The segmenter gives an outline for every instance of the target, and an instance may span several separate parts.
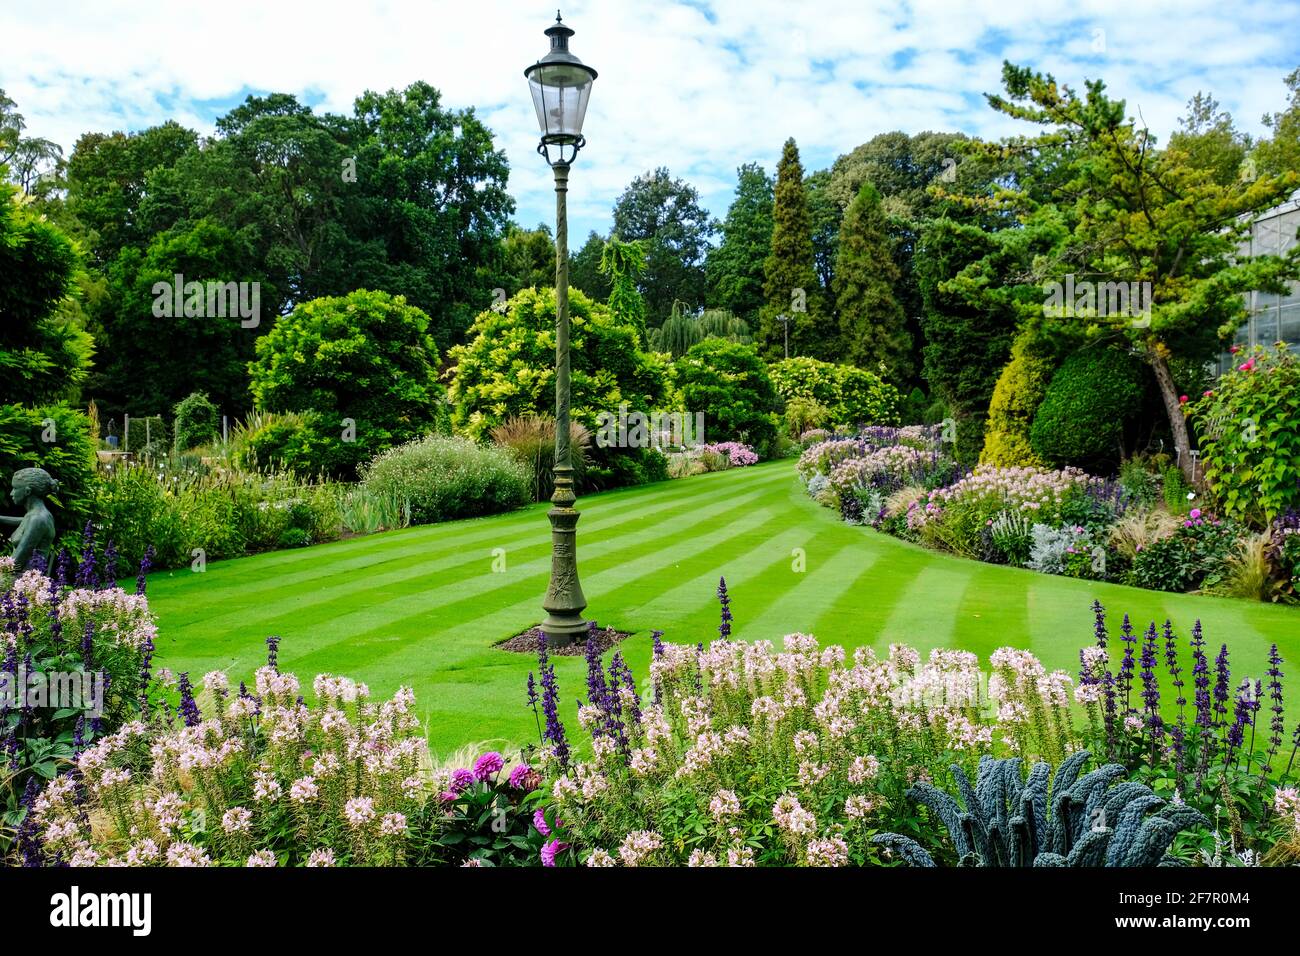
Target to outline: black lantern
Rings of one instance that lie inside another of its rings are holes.
[[[569,39],[575,32],[563,23],[557,10],[557,22],[545,31],[551,42],[550,52],[524,71],[529,83],[541,134],[538,150],[551,166],[569,165],[585,142],[582,129],[592,84],[598,73],[583,63],[568,50]]]

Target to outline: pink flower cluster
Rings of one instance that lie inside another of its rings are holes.
[[[1049,515],[1057,509],[1068,492],[1102,482],[1077,468],[1069,467],[1059,470],[1050,470],[1031,466],[1017,467],[1004,467],[981,465],[971,474],[949,486],[934,490],[910,507],[907,520],[909,528],[917,529],[940,517],[946,508],[958,504],[969,504],[984,500],[996,503],[1004,509],[1022,511],[1035,516],[1041,512]]]
[[[263,866],[292,857],[304,865],[332,865],[340,855],[360,864],[387,865],[401,863],[409,815],[418,809],[428,788],[420,769],[429,757],[410,689],[402,688],[389,700],[373,704],[364,685],[323,674],[316,679],[317,705],[310,708],[300,700],[297,677],[265,666],[256,673],[257,698],[215,693],[210,716],[193,726],[155,728],[134,720],[81,753],[76,763],[85,787],[85,802],[80,806],[67,776],[56,779],[37,799],[33,810],[47,853],[54,858],[100,866],[245,864]],[[204,685],[217,692],[230,685],[222,674],[209,674]],[[283,844],[285,815],[294,822],[294,844]],[[205,828],[190,825],[202,817],[214,822]]]
[[[753,859],[755,832],[767,833],[764,854],[802,865],[839,865],[864,849],[887,781],[927,779],[963,751],[975,757],[992,751],[999,734],[1015,737],[1030,680],[1042,712],[1068,707],[1070,678],[1062,673],[1048,674],[1032,654],[1002,648],[993,657],[1006,689],[1005,724],[990,716],[978,657],[970,652],[935,648],[924,662],[915,648],[895,644],[883,659],[870,648],[823,647],[811,634],[787,634],[780,650],[769,641],[737,642],[719,639],[706,646],[661,644],[650,666],[654,697],[641,703],[641,721],[625,725],[628,747],[596,747],[592,758],[552,772],[551,797],[567,822],[564,839],[579,846],[589,866],[639,863],[649,851],[641,849],[664,801],[693,802],[710,828],[710,842],[685,850],[666,843],[654,850],[656,861],[701,866],[740,865]],[[772,804],[755,800],[754,780],[785,780],[786,791]]]
[[[858,439],[830,439],[810,446],[801,455],[796,466],[797,473],[806,482],[816,474],[829,476],[836,465],[847,460],[861,457],[874,447]]]
[[[696,451],[725,455],[731,467],[742,467],[756,464],[759,460],[758,456],[750,446],[736,442],[724,442],[700,445]]]
[[[912,447],[897,445],[872,450],[862,457],[849,458],[834,466],[829,475],[830,484],[840,496],[871,485],[872,479],[881,476],[889,476],[896,479],[905,479],[930,459],[930,454]]]
[[[1279,788],[1274,795],[1274,809],[1280,818],[1287,821],[1296,834],[1300,837],[1300,791],[1293,787],[1288,788]]]

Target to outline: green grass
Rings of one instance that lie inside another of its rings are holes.
[[[579,558],[589,617],[635,634],[622,647],[639,678],[646,674],[652,628],[676,642],[708,641],[717,634],[717,578],[725,574],[732,597],[736,638],[776,640],[796,630],[848,647],[908,642],[922,649],[954,645],[986,656],[1003,644],[1030,648],[1049,666],[1077,672],[1078,649],[1092,640],[1091,602],[1096,597],[1109,609],[1113,635],[1127,610],[1138,628],[1169,617],[1183,637],[1198,617],[1213,648],[1228,641],[1236,676],[1263,676],[1268,645],[1277,641],[1288,661],[1300,660],[1300,611],[1231,599],[1168,594],[1058,577],[945,556],[842,521],[804,496],[790,462],[779,462],[594,496],[580,501]],[[202,575],[184,570],[151,576],[148,591],[160,621],[157,664],[198,676],[218,667],[244,679],[265,660],[264,636],[281,634],[280,666],[308,682],[320,671],[353,676],[385,696],[403,683],[413,686],[434,749],[444,754],[467,742],[499,737],[524,743],[536,739],[535,719],[525,705],[525,680],[535,661],[491,646],[538,621],[549,572],[550,535],[543,504],[507,515],[421,527],[303,549],[210,564]],[[585,689],[582,658],[561,658],[557,669],[568,710]],[[493,550],[505,550],[506,571],[493,573]],[[807,570],[794,570],[801,553]]]

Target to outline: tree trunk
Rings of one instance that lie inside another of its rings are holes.
[[[1195,465],[1191,455],[1189,432],[1177,391],[1166,357],[1161,352],[1153,350],[1148,356],[1148,360],[1154,371],[1171,428],[1180,468],[1190,485],[1199,488]]]

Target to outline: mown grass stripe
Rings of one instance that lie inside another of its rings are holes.
[[[372,548],[358,546],[359,554],[329,560],[340,545],[349,542],[337,542],[292,552],[310,557],[314,564],[296,573],[267,574],[264,565],[279,566],[267,556],[256,556],[240,561],[212,562],[204,573],[202,599],[192,605],[199,611],[205,602],[213,605],[241,598],[250,599],[265,591],[278,591],[307,581],[319,585],[324,577],[348,578],[356,570],[382,568],[387,573],[453,555],[469,561],[470,546],[487,544],[508,549],[534,541],[539,530],[545,535],[547,526],[544,505],[527,509],[527,522],[506,520],[520,515],[514,512],[497,522],[475,518],[428,527],[453,530],[439,541],[411,540],[408,531],[428,528],[395,530],[381,561],[376,561]],[[656,506],[609,512],[607,501],[583,513],[586,520],[578,525],[585,536],[613,527],[697,510],[701,505],[733,496],[734,492],[724,487],[664,501]],[[191,571],[185,570],[151,578],[150,587],[165,590]],[[474,532],[468,538],[453,529],[467,527]],[[323,576],[319,565],[328,560],[331,571]],[[356,540],[371,544],[384,534]],[[768,480],[780,481],[780,475]],[[454,567],[457,561],[443,567]],[[502,536],[507,531],[514,537]]]
[[[341,582],[335,574],[324,574],[310,592],[286,588],[284,595],[268,606],[262,595],[233,597],[223,614],[206,617],[211,624],[236,626],[245,618],[248,607],[260,607],[260,619],[268,626],[316,623],[332,614],[338,603],[375,609],[414,593],[428,595],[431,589],[453,589],[467,581],[477,581],[487,575],[488,588],[509,586],[530,575],[549,574],[550,539],[546,524],[530,532],[529,547],[505,551],[506,573],[492,572],[493,557],[489,551],[471,559],[463,555],[365,576],[359,583],[356,575],[345,576]],[[581,535],[583,564],[615,558],[641,541],[663,547],[662,531],[652,526],[633,533],[625,533],[617,537],[588,533]],[[715,522],[745,509],[760,496],[760,491],[726,496],[726,507],[710,512],[686,512],[692,519],[679,524],[684,531],[698,524]]]
[[[873,642],[878,651],[886,651],[890,643],[907,643],[924,652],[939,646],[950,646],[960,600],[972,580],[968,569],[945,564],[928,564],[911,581]]]
[[[804,496],[788,461],[599,495],[580,501],[579,558],[591,616],[636,634],[619,647],[640,678],[645,678],[653,626],[666,630],[666,639],[686,643],[712,640],[718,626],[717,579],[726,575],[736,618],[735,637],[779,639],[787,630],[811,631],[825,644],[886,646],[900,640],[922,648],[953,644],[982,652],[1004,644],[1032,649],[1050,669],[1077,670],[1078,648],[1092,641],[1091,601],[1098,597],[1110,610],[1112,636],[1125,609],[1132,613],[1136,629],[1169,616],[1185,645],[1194,619],[1202,618],[1210,652],[1229,642],[1234,676],[1263,677],[1268,645],[1277,640],[1287,661],[1300,660],[1300,611],[1238,600],[1158,593],[981,564],[927,550],[839,520]],[[523,742],[536,739],[533,715],[524,705],[523,683],[536,661],[492,648],[492,643],[537,621],[549,571],[549,538],[544,505],[506,515],[400,531],[291,552],[211,563],[205,576],[186,572],[151,577],[150,594],[160,625],[157,665],[198,674],[232,664],[232,679],[248,678],[264,657],[263,636],[282,634],[281,663],[308,682],[317,671],[348,674],[368,682],[377,696],[404,684],[414,687],[432,745],[441,750],[488,737]],[[584,661],[579,657],[555,657],[564,713],[571,721],[575,699],[584,694]],[[490,547],[507,547],[507,574],[490,574]],[[791,572],[792,547],[807,551],[808,572]],[[1289,721],[1300,708],[1288,701]]]
[[[540,604],[549,576],[549,550],[508,574],[492,574],[486,566],[472,577],[413,590],[374,604],[364,604],[338,612],[338,602],[323,607],[326,615],[312,630],[314,649],[306,664],[311,665],[335,645],[346,643],[352,651],[374,647],[370,660],[384,654],[396,633],[419,639],[432,630],[440,638],[421,661],[431,667],[440,666],[446,645],[453,645],[456,629],[452,622],[461,621],[477,630],[484,625],[483,611],[507,603],[522,609],[505,629],[493,634],[487,643],[508,637],[540,617]],[[699,519],[712,523],[723,521],[734,512],[744,513],[702,538],[714,547],[721,547],[754,518],[747,495],[732,496],[732,506]],[[616,556],[636,545],[627,546],[622,538],[592,543],[585,549],[597,557],[582,564],[596,563],[603,551]],[[260,625],[281,633],[293,622],[292,614],[260,619]],[[653,563],[652,574],[666,566],[671,559],[666,556],[669,550],[661,541],[644,545],[664,557]],[[590,600],[605,590],[597,577],[589,575],[584,585]],[[228,643],[233,646],[248,647],[248,635],[236,628]],[[286,645],[283,657],[287,665],[302,666],[294,652]],[[231,666],[247,665],[243,657],[232,657]],[[610,580],[608,588],[617,588],[618,580]]]
[[[815,542],[807,548],[807,569],[797,573],[790,566],[794,559],[783,557],[783,573],[792,576],[807,574],[807,586],[817,589],[821,600],[832,606],[863,579],[879,558],[873,554],[864,562],[860,551],[850,543],[832,551],[830,542]],[[736,634],[743,639],[770,639],[790,633],[809,633],[817,635],[822,615],[816,612],[820,609],[773,598],[765,612],[753,616],[752,611]],[[783,589],[777,588],[773,576],[765,579],[766,593],[774,595]],[[855,564],[861,568],[856,575],[851,572]],[[819,545],[824,549],[818,555]]]
[[[976,653],[985,658],[999,647],[1011,644],[1010,635],[1028,634],[1028,591],[1017,578],[999,572],[997,566],[976,565],[958,606],[951,640],[953,644]]]

